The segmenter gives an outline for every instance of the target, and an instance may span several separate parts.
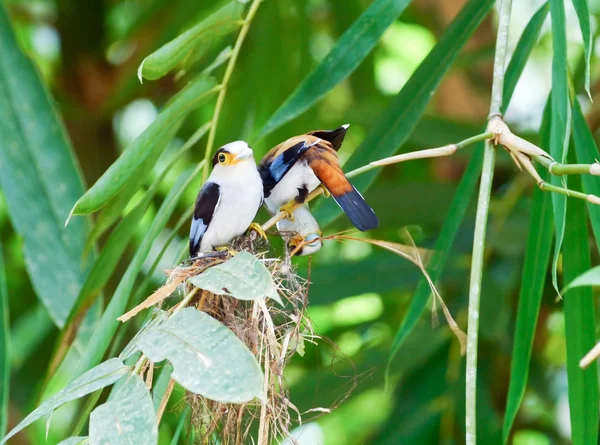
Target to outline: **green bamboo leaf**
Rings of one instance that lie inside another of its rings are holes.
[[[14,229],[23,239],[23,248],[27,270],[36,293],[57,326],[62,327],[83,282],[86,272],[84,265],[90,263],[82,257],[89,226],[88,219],[81,219],[68,229],[64,229],[64,221],[69,212],[69,202],[73,202],[83,191],[83,185],[76,161],[47,91],[43,85],[31,60],[21,53],[16,41],[4,6],[0,5],[0,100],[0,132],[2,139],[0,146],[0,184]]]
[[[199,171],[201,165],[191,172],[189,168],[181,173],[161,205],[152,223],[129,265],[99,322],[94,334],[89,342],[77,367],[73,374],[76,377],[98,363],[106,352],[119,323],[116,319],[124,313],[135,285],[135,281],[148,254],[154,241],[160,232],[164,228],[176,207],[180,197]]]
[[[573,102],[573,140],[578,163],[594,164],[600,156],[594,137],[588,126],[579,102],[576,98]],[[588,202],[587,207],[593,232],[595,237],[597,249],[600,249],[600,206]],[[600,182],[596,176],[588,175],[582,175],[583,189],[585,193],[600,196]]]
[[[566,38],[566,26],[564,0],[550,0],[552,24],[553,54],[552,65],[552,111],[550,145],[550,154],[556,161],[564,163],[567,157],[571,122],[571,114],[568,85],[568,66]],[[557,267],[565,230],[565,220],[567,205],[566,196],[558,193],[552,193],[555,230],[555,241],[554,256],[552,266],[552,281],[557,294],[559,290],[557,274]],[[551,176],[551,184],[564,187],[563,177]]]
[[[432,260],[430,274],[431,278],[435,283],[440,277],[465,214],[472,197],[481,171],[483,158],[483,146],[480,144],[475,147],[472,157],[457,189],[443,227],[436,243],[435,254]],[[406,315],[398,329],[393,339],[387,367],[388,371],[391,364],[400,347],[414,328],[424,311],[431,292],[428,284],[425,280],[421,280],[412,299]],[[505,89],[511,90],[510,84],[515,86],[525,65],[511,60],[505,76]],[[526,52],[523,46],[528,45],[528,39],[522,37],[512,57],[521,57]],[[505,96],[504,100],[510,101],[511,96]],[[529,25],[524,32],[531,32]],[[515,91],[513,86],[511,93]]]
[[[409,4],[411,0],[374,0],[369,7],[338,40],[334,47],[316,69],[310,74],[304,80],[269,119],[260,132],[258,139],[263,137],[301,114],[312,106],[329,91],[350,75],[371,51],[387,28],[393,23]]]
[[[522,276],[517,313],[514,343],[512,353],[510,381],[504,420],[503,433],[504,443],[508,443],[509,434],[524,396],[527,384],[533,343],[544,286],[551,250],[553,234],[553,219],[550,194],[535,188],[532,199],[528,241]]]
[[[42,417],[51,413],[56,409],[64,404],[82,397],[107,386],[111,385],[129,372],[131,368],[123,364],[119,359],[113,358],[95,367],[74,380],[62,390],[47,400],[31,413],[22,421],[6,436],[0,441],[0,445],[6,443],[9,439],[29,425]]]
[[[112,198],[99,213],[94,225],[88,237],[86,248],[90,248],[98,239],[108,229],[120,218],[131,199],[142,187],[146,181],[149,173],[154,167],[158,159],[156,156],[149,156],[136,170],[122,188],[117,195]],[[169,170],[176,161],[205,135],[210,127],[210,123],[206,123],[197,129],[193,134],[170,160],[167,167]],[[167,138],[155,140],[157,154],[160,155],[172,140],[173,136],[180,126],[178,126]],[[169,171],[166,170],[159,176],[163,177]]]
[[[579,287],[571,290],[564,298],[565,331],[567,356],[568,395],[573,445],[594,444],[598,442],[599,391],[598,382],[598,366],[595,360],[584,370],[578,365],[581,359],[596,343],[595,305],[591,287]],[[591,267],[591,263],[584,201],[574,199],[569,204],[566,221],[563,260],[564,280],[569,283]],[[580,185],[579,177],[573,175],[569,180],[571,188],[577,189]]]
[[[568,290],[576,287],[591,286],[600,286],[600,266],[596,266],[587,271],[580,275],[571,282],[565,287],[564,292]]]
[[[74,436],[76,437],[71,437],[64,440],[59,443],[58,445],[85,445],[89,443],[89,437],[85,436]]]
[[[506,111],[512,97],[519,78],[532,51],[539,38],[542,27],[547,17],[549,10],[549,3],[545,2],[534,14],[529,21],[522,34],[517,45],[506,70],[503,94],[502,110]]]
[[[590,83],[590,74],[591,58],[593,46],[593,37],[591,25],[591,17],[587,0],[573,0],[573,5],[576,11],[584,44],[585,58],[585,88],[591,100]]]
[[[9,317],[8,294],[6,282],[6,277],[3,258],[2,246],[0,244],[0,437],[5,435],[8,419],[9,390],[10,376],[10,332]]]
[[[243,300],[255,300],[261,298],[270,298],[283,305],[270,272],[261,261],[248,252],[240,252],[228,261],[208,269],[202,273],[189,279],[190,283],[197,287],[219,295],[228,295]]]
[[[175,135],[183,119],[194,109],[206,102],[218,89],[215,79],[200,76],[190,82],[187,86],[169,101],[156,119],[124,152],[109,168],[102,176],[75,204],[71,211],[72,215],[88,214],[98,210],[104,206],[121,190],[128,180],[139,174],[147,175],[147,172],[139,172],[137,168],[149,159],[157,160],[170,139]]]
[[[350,157],[343,168],[347,171],[361,167],[372,161],[393,155],[406,142],[417,123],[424,113],[427,105],[440,83],[466,42],[492,8],[494,0],[470,0],[450,25],[436,45],[427,56],[389,106],[376,121],[375,125]],[[315,215],[322,228],[341,215],[341,210],[330,202],[326,203],[322,199],[315,207]],[[363,174],[352,180],[358,190],[365,192],[382,169],[377,169]]]
[[[233,32],[242,25],[242,16],[245,7],[239,0],[228,3],[209,16],[151,54],[144,59],[138,69],[138,77],[142,83],[143,78],[154,80],[162,77],[184,63],[189,62],[190,57],[197,59],[209,51],[218,38]]]
[[[139,444],[150,445],[158,443],[158,427],[156,419],[156,413],[148,390],[142,378],[138,375],[133,375],[122,384],[112,399],[96,408],[90,415],[90,445],[122,445]]]
[[[187,390],[213,400],[229,403],[244,403],[256,398],[263,399],[263,376],[262,371],[255,357],[244,343],[230,330],[220,322],[207,314],[194,308],[185,308],[166,321],[147,331],[136,341],[137,347],[153,362],[170,361],[173,366],[172,378]]]

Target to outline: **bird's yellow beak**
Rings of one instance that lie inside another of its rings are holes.
[[[253,152],[252,149],[248,148],[242,151],[235,156],[235,162],[238,162],[247,159],[251,158],[253,156]]]

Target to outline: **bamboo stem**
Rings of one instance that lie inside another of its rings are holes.
[[[228,63],[221,84],[221,88],[218,95],[212,119],[204,158],[206,162],[202,175],[202,182],[205,182],[208,176],[209,168],[209,160],[212,152],[221,111],[227,91],[229,81],[235,67],[240,51],[245,39],[252,21],[262,0],[254,0],[252,3],[244,20]]]
[[[480,309],[481,285],[485,251],[486,230],[494,168],[496,151],[490,140],[485,143],[483,164],[475,227],[469,293],[466,372],[466,416],[465,420],[466,428],[466,445],[477,445],[476,426],[477,357],[478,347],[478,333]],[[498,30],[495,53],[492,92],[488,128],[495,119],[501,119],[501,113],[506,57],[512,0],[502,0],[500,6]]]

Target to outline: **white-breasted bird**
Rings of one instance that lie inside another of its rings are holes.
[[[235,238],[241,235],[248,229],[252,227],[256,228],[253,222],[257,212],[263,202],[263,184],[258,172],[252,149],[243,141],[236,141],[225,145],[216,151],[212,160],[213,169],[206,182],[201,189],[196,200],[190,232],[189,246],[191,258],[202,252],[207,252],[229,243]]]
[[[321,232],[319,225],[306,204],[296,208],[293,212],[293,220],[287,219],[283,219],[277,222],[277,228],[286,242],[289,250],[297,256],[310,255],[318,251],[322,247]],[[298,246],[305,243],[302,247]]]
[[[377,228],[379,221],[374,212],[361,195],[347,179],[340,167],[337,152],[341,146],[349,125],[344,125],[334,130],[319,130],[293,137],[271,149],[264,157],[258,167],[264,186],[265,206],[272,215],[281,210],[286,212],[289,218],[293,217],[292,209],[287,205],[291,200],[304,204],[308,194],[322,184],[356,227],[362,231]]]

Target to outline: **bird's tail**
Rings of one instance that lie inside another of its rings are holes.
[[[351,190],[339,195],[337,195],[330,191],[335,201],[343,210],[351,221],[359,230],[364,231],[376,228],[379,223],[379,221],[374,211],[367,203],[361,194],[348,181],[348,184],[351,188]]]
[[[335,151],[339,150],[342,144],[346,134],[349,124],[345,124],[333,130],[318,130],[309,132],[308,134],[322,139],[330,142]]]

